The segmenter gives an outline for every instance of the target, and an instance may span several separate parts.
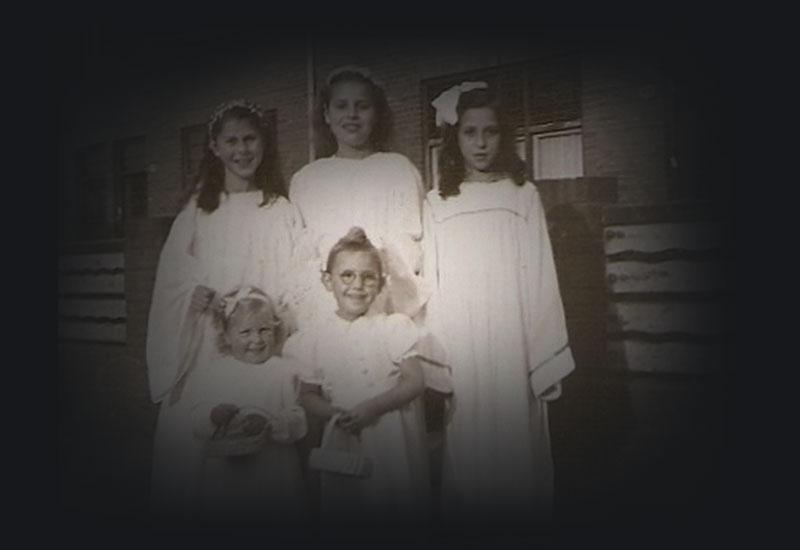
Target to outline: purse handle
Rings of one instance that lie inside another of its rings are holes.
[[[342,414],[343,413],[339,412],[333,415],[329,420],[325,427],[323,432],[323,436],[320,445],[321,449],[327,448],[327,445],[331,437],[331,433],[336,426],[336,423]]]

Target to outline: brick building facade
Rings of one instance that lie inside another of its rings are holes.
[[[157,409],[148,400],[144,347],[148,308],[158,253],[179,206],[197,137],[215,104],[234,97],[248,97],[274,113],[282,167],[287,180],[312,157],[309,110],[314,88],[332,68],[348,63],[368,67],[386,92],[394,117],[393,149],[410,157],[431,186],[430,166],[435,138],[430,128],[429,96],[449,82],[488,76],[502,81],[520,108],[520,146],[528,152],[531,174],[547,137],[577,136],[579,147],[558,141],[574,159],[563,166],[565,177],[549,175],[536,180],[546,206],[577,368],[550,416],[557,473],[557,505],[563,524],[610,521],[619,513],[641,513],[641,502],[665,509],[700,478],[716,470],[723,422],[721,378],[717,367],[699,372],[641,368],[618,360],[609,344],[616,336],[609,303],[615,299],[608,285],[607,228],[629,224],[726,223],[727,197],[719,196],[715,181],[697,181],[708,159],[696,145],[707,143],[715,130],[693,118],[709,102],[708,91],[692,94],[694,71],[677,63],[686,59],[656,41],[553,40],[519,35],[477,44],[456,34],[445,36],[420,32],[393,32],[346,41],[330,34],[297,33],[231,44],[224,36],[202,46],[188,38],[139,37],[141,49],[99,34],[83,37],[79,50],[86,61],[85,78],[74,78],[65,88],[59,148],[59,246],[61,277],[104,274],[124,279],[123,290],[99,298],[124,300],[124,314],[115,318],[69,313],[61,303],[73,297],[60,282],[60,326],[78,322],[123,326],[109,344],[106,331],[87,338],[66,331],[59,340],[60,460],[61,504],[70,512],[122,519],[145,515],[150,447]],[[71,268],[66,258],[100,254],[122,258],[123,267]],[[103,198],[93,212],[108,223],[87,227],[84,200],[100,188]],[[716,311],[725,307],[724,290],[690,294]],[[723,328],[698,345],[724,344],[729,334]],[[673,329],[667,335],[642,337],[648,345],[687,332]],[[686,446],[693,446],[694,462],[690,466]]]

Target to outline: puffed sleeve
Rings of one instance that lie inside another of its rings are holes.
[[[396,364],[401,363],[404,359],[418,355],[417,344],[420,338],[420,330],[408,316],[396,313],[387,317],[385,321],[384,332],[387,352],[392,361]]]
[[[538,193],[531,183],[527,183],[520,191],[527,194],[528,209],[526,219],[526,231],[520,238],[521,280],[531,282],[523,287],[523,312],[528,345],[528,364],[531,386],[535,396],[544,399],[553,399],[560,394],[560,381],[573,371],[575,367],[568,340],[565,317],[544,210]]]
[[[192,203],[179,213],[174,222],[160,254],[148,320],[146,351],[149,384],[151,399],[155,402],[159,402],[169,393],[177,379],[179,367],[193,337],[191,333],[195,327],[187,326],[185,320],[191,294],[196,285],[200,283],[196,259],[193,254],[193,243],[195,236],[195,227],[196,205]]]

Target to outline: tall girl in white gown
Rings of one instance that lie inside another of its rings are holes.
[[[424,211],[424,275],[434,289],[426,311],[426,324],[440,336],[449,356],[454,394],[451,419],[446,429],[442,500],[444,517],[461,525],[548,521],[553,497],[553,473],[546,402],[560,395],[560,382],[574,367],[543,208],[535,186],[524,178],[524,164],[515,153],[513,138],[497,97],[483,83],[465,82],[444,92],[433,103],[445,134],[440,161],[440,185],[426,196]]]
[[[387,141],[391,126],[391,114],[384,92],[362,68],[345,67],[332,73],[320,91],[314,115],[318,159],[305,166],[292,177],[289,198],[302,214],[306,231],[305,262],[298,272],[297,283],[303,287],[294,291],[300,303],[299,324],[315,315],[318,310],[329,310],[332,306],[318,283],[328,252],[333,244],[353,226],[361,226],[377,247],[387,254],[389,276],[386,288],[372,308],[377,311],[399,311],[413,316],[428,297],[419,287],[420,280],[415,277],[421,266],[421,202],[424,191],[418,170],[405,156],[387,151]]]
[[[197,499],[195,493],[200,454],[187,424],[189,420],[186,402],[181,396],[196,364],[214,349],[204,331],[193,331],[186,314],[200,315],[206,323],[211,319],[208,310],[219,295],[238,285],[251,283],[281,301],[296,238],[301,228],[301,221],[296,210],[288,201],[279,168],[276,150],[261,108],[243,99],[221,104],[214,112],[208,125],[208,147],[200,168],[196,188],[174,222],[160,255],[149,316],[147,339],[147,362],[151,397],[160,407],[155,436],[151,493],[151,504],[156,515],[190,516]]]

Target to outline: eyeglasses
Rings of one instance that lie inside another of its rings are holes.
[[[353,270],[345,270],[337,274],[342,283],[349,286],[355,283],[359,277],[365,287],[373,287],[378,285],[380,281],[380,277],[376,272],[369,270],[358,273]]]

